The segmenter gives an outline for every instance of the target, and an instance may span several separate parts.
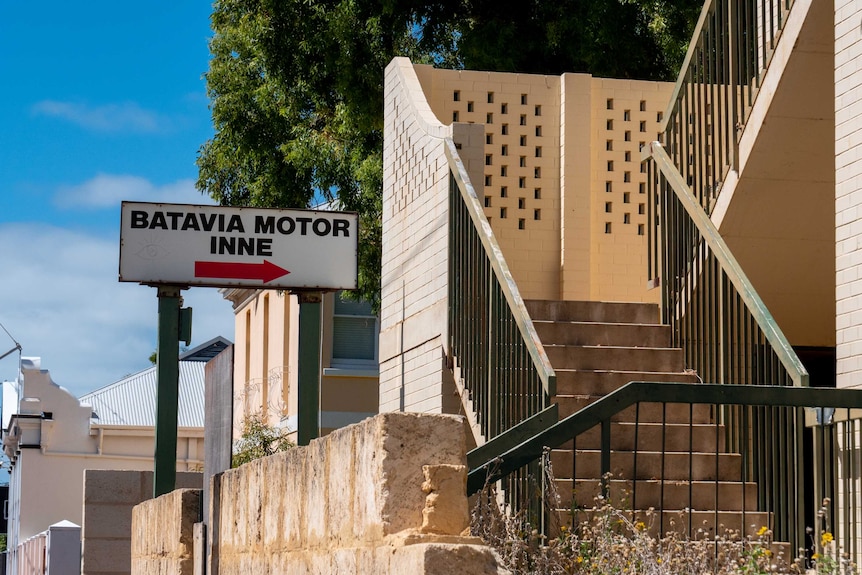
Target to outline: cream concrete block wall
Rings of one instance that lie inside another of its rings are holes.
[[[194,548],[193,527],[198,520],[200,510],[201,490],[195,489],[179,489],[172,492],[140,504],[135,507],[132,514],[132,535],[131,572],[136,574],[179,575],[193,575]]]
[[[448,250],[448,203],[449,171],[444,152],[444,138],[453,136],[453,130],[437,121],[430,109],[415,71],[407,58],[395,58],[386,69],[384,109],[382,287],[380,354],[380,411],[442,411],[441,395],[443,372],[440,359],[446,355]]]
[[[862,252],[859,248],[862,244],[862,32],[859,25],[862,20],[862,4],[854,0],[835,0],[835,157],[836,179],[836,287],[837,387],[862,387]]]
[[[590,300],[658,302],[659,290],[647,291],[646,200],[646,164],[640,164],[640,148],[649,142],[661,138],[660,124],[674,85],[670,83],[594,78],[591,82],[591,183],[592,213],[590,251]]]
[[[484,127],[484,140],[479,144],[483,155],[481,178],[471,178],[485,208],[485,212],[522,296],[526,299],[557,299],[560,295],[560,131],[560,77],[536,75],[435,69],[429,66],[415,66],[416,73],[421,83],[423,92],[438,120],[443,123],[468,123]]]
[[[153,471],[103,470],[85,470],[84,475],[82,537],[82,575],[118,575],[131,573],[132,510],[137,505],[152,498],[153,492]],[[202,473],[177,472],[176,487],[181,488],[202,488]]]
[[[646,291],[646,173],[639,160],[639,147],[659,137],[659,126],[673,88],[671,83],[592,78],[584,74],[566,74],[561,77],[469,71],[440,70],[427,66],[415,66],[424,94],[439,122],[468,122],[484,126],[484,168],[481,181],[472,180],[477,190],[482,189],[485,212],[521,293],[525,299],[571,299],[657,302],[658,291]]]

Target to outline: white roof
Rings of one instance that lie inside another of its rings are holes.
[[[90,405],[93,409],[92,423],[107,425],[155,426],[157,380],[156,367],[154,366],[129,376],[107,386],[81,396],[80,403]],[[204,427],[204,372],[206,359],[211,358],[215,351],[219,351],[229,344],[228,340],[218,337],[181,355],[179,363],[179,388],[178,427]]]

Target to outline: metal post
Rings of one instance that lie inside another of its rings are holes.
[[[299,293],[300,310],[299,315],[298,387],[297,441],[299,445],[307,445],[313,439],[319,436],[320,389],[321,341],[321,304],[322,296],[320,292]]]
[[[155,437],[154,470],[154,498],[174,490],[176,477],[177,428],[178,405],[179,353],[179,320],[181,303],[180,288],[172,286],[157,286],[158,292],[157,395],[157,407]]]

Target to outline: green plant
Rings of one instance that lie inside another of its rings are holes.
[[[295,446],[288,438],[288,430],[267,425],[263,418],[258,415],[250,415],[244,419],[240,439],[235,443],[232,459],[232,467],[237,467],[252,460],[274,454]]]

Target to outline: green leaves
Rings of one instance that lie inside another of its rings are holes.
[[[598,76],[650,79],[674,79],[700,8],[699,0],[439,0],[429,3],[412,0],[216,0],[212,17],[211,63],[206,77],[216,135],[199,149],[197,187],[224,205],[268,207],[305,208],[322,196],[342,209],[360,212],[360,293],[366,300],[379,301],[383,124],[383,80],[385,67],[394,56],[409,56],[416,62],[478,69],[549,74],[586,71]]]

